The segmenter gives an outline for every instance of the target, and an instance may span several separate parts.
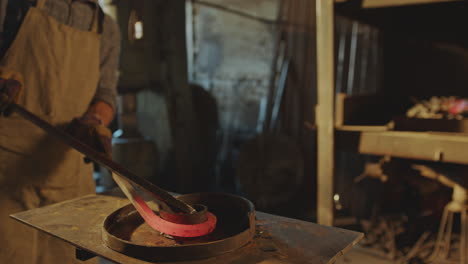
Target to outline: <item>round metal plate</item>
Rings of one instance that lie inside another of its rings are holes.
[[[103,241],[109,248],[132,257],[147,261],[178,261],[198,259],[211,257],[229,252],[239,248],[251,241],[255,233],[255,212],[253,204],[248,200],[238,196],[219,193],[198,193],[194,194],[182,195],[178,198],[190,204],[202,204],[207,206],[209,211],[218,217],[216,229],[210,234],[202,237],[194,238],[170,238],[148,226],[131,204],[118,209],[105,219],[102,234]]]

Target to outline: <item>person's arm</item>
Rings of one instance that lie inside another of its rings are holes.
[[[116,111],[116,105],[118,70],[118,64],[120,53],[120,35],[117,24],[106,15],[104,22],[102,35],[101,39],[100,78],[96,92],[92,101],[86,112],[82,117],[72,120],[66,131],[77,139],[112,158],[112,145],[111,143],[112,133],[107,127],[113,119]]]
[[[101,119],[102,124],[106,126],[110,124],[114,117],[116,110],[117,83],[118,79],[118,66],[120,54],[120,34],[118,26],[109,16],[104,16],[103,29],[101,41],[100,78],[96,93],[90,106],[85,115],[97,115],[97,117]]]

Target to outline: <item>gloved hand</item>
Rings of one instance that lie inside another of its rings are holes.
[[[6,116],[11,114],[9,107],[12,103],[17,103],[21,95],[23,88],[23,79],[20,73],[0,67],[0,114]]]
[[[76,139],[100,152],[106,155],[110,158],[112,158],[112,143],[111,145],[112,134],[110,130],[102,124],[101,120],[97,115],[93,114],[86,114],[82,117],[73,119],[66,129],[66,132],[73,136]],[[85,162],[91,162],[89,159],[85,158]]]

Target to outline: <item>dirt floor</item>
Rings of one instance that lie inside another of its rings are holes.
[[[381,257],[371,253],[367,250],[362,250],[359,246],[355,246],[354,248],[349,251],[343,256],[338,259],[336,263],[337,264],[393,264],[398,262],[387,260]]]

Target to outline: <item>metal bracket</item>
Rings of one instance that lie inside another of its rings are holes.
[[[86,261],[95,257],[97,257],[97,255],[81,248],[79,248],[77,247],[75,251],[76,260],[77,259],[81,261]]]

